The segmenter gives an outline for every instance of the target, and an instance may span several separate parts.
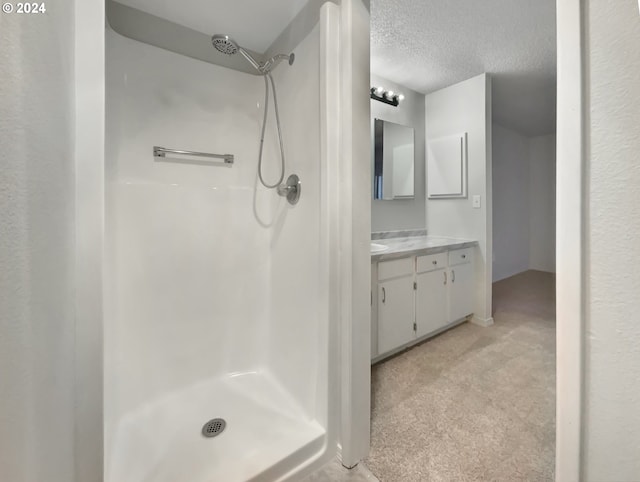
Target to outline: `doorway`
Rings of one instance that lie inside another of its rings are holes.
[[[555,135],[555,43],[549,63],[553,68],[550,77],[534,72],[494,72],[487,57],[475,63],[492,72],[494,117],[487,128],[494,131],[508,129],[507,135],[521,141],[521,153],[508,152],[508,163],[527,167],[520,180],[527,185],[526,200],[520,208],[526,212],[526,233],[517,227],[513,231],[522,238],[515,241],[503,232],[492,232],[494,247],[483,260],[500,273],[494,286],[494,325],[486,329],[465,323],[374,366],[372,373],[372,449],[365,463],[384,480],[405,480],[426,475],[454,479],[479,473],[489,478],[502,474],[518,475],[524,469],[533,478],[545,480],[553,479],[555,446],[555,289],[553,251],[555,239],[554,203],[540,205],[539,200],[553,200],[554,186],[547,175],[555,173],[555,138],[543,138]],[[424,25],[424,7],[394,3],[395,12],[382,11],[385,2],[372,2],[372,70],[378,78],[385,76],[378,70],[387,61],[386,73],[396,85],[411,91],[426,95],[452,84],[433,83],[431,87],[417,86],[419,75],[412,75],[405,57],[409,55],[400,41],[395,57],[376,45],[376,35],[390,49],[394,43],[386,30],[389,17],[405,18],[402,34],[408,43],[426,44],[410,38],[413,23]],[[496,205],[496,188],[511,188],[510,195],[499,200],[508,214],[514,214],[514,198],[525,196],[509,177],[497,185],[495,175],[479,203],[495,204],[486,224],[506,221]],[[438,11],[437,5],[427,13],[438,20],[438,26],[429,29],[432,45],[437,43],[436,33],[444,36],[458,24],[465,24],[464,5],[451,15],[452,24],[447,24],[447,13]],[[496,268],[494,256],[501,261],[510,254],[495,248],[502,241],[507,248],[519,241],[527,259],[514,266]],[[544,11],[528,12],[514,10],[504,13],[514,19],[522,15],[523,25],[538,15],[546,20],[553,32],[549,36],[555,40],[555,10],[553,6]],[[433,54],[424,56],[433,71],[442,66],[442,59]],[[491,19],[476,11],[468,23],[478,29],[479,19],[489,24]],[[448,68],[465,56],[449,50]],[[427,234],[448,234],[429,230],[429,202],[426,198]],[[469,58],[485,47],[480,36],[475,42],[477,48]],[[538,126],[550,120],[553,125],[545,131]],[[515,28],[521,37],[528,38],[525,28]],[[530,100],[519,104],[514,99],[515,94]],[[486,173],[491,176],[492,163],[489,155]],[[534,241],[544,229],[544,243]],[[467,200],[458,204],[475,202],[470,191]],[[466,29],[468,38],[473,38],[474,29]],[[394,69],[390,66],[397,61],[402,68]],[[530,456],[536,462],[529,464],[525,460]],[[540,34],[540,22],[533,22]],[[522,213],[514,215],[522,222]],[[534,177],[538,184],[529,186]],[[541,185],[546,193],[536,191]],[[494,143],[493,154],[495,164],[496,148]]]

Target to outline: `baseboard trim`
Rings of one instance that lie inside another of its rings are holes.
[[[372,365],[390,358],[401,353],[403,353],[432,338],[456,327],[468,321],[470,315],[442,327],[434,331],[413,340],[412,340],[406,344],[379,355],[376,355],[371,361],[371,365]]]
[[[494,324],[494,320],[493,317],[485,318],[487,319],[480,318],[473,316],[470,321],[471,323],[484,327],[488,327]]]

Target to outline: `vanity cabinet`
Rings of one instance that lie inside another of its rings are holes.
[[[375,286],[372,290],[372,342],[372,359],[378,359],[435,334],[473,314],[474,289],[473,248],[451,250],[430,255],[414,256],[377,263],[372,273],[378,273],[372,281]]]
[[[449,320],[454,321],[466,316],[473,312],[473,303],[474,299],[473,286],[473,266],[471,262],[472,253],[470,249],[462,249],[449,252],[449,266],[450,274],[449,297]]]
[[[420,338],[447,325],[449,321],[447,313],[447,252],[438,254],[416,257],[416,281],[417,287],[415,297],[416,336]]]
[[[412,258],[404,258],[396,260],[381,262],[378,265],[377,307],[378,311],[378,353],[384,353],[409,342],[415,338],[414,323],[414,275]]]

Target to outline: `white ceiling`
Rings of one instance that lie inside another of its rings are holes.
[[[555,0],[371,0],[371,73],[422,93],[428,93],[485,72],[493,75],[493,116],[495,121],[529,136],[541,135],[555,132],[556,44]]]
[[[264,53],[304,6],[308,0],[212,0],[116,0],[120,3],[163,18],[203,33],[212,34],[227,34],[242,46],[249,49],[260,53]]]

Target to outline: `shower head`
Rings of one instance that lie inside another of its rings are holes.
[[[239,45],[231,38],[228,35],[218,34],[213,35],[211,40],[213,45],[218,51],[227,55],[233,55],[240,52],[245,59],[262,75],[266,75],[282,60],[287,60],[290,66],[294,63],[295,56],[292,52],[290,55],[279,54],[273,57],[268,60],[263,64],[258,63],[249,52]]]
[[[212,43],[215,48],[219,51],[225,54],[230,55],[236,54],[239,49],[238,44],[227,35],[216,34],[212,36]]]
[[[240,52],[245,59],[259,72],[263,75],[262,67],[245,49],[240,46],[232,39],[229,36],[221,34],[212,35],[212,44],[218,51],[227,55],[233,55]]]

